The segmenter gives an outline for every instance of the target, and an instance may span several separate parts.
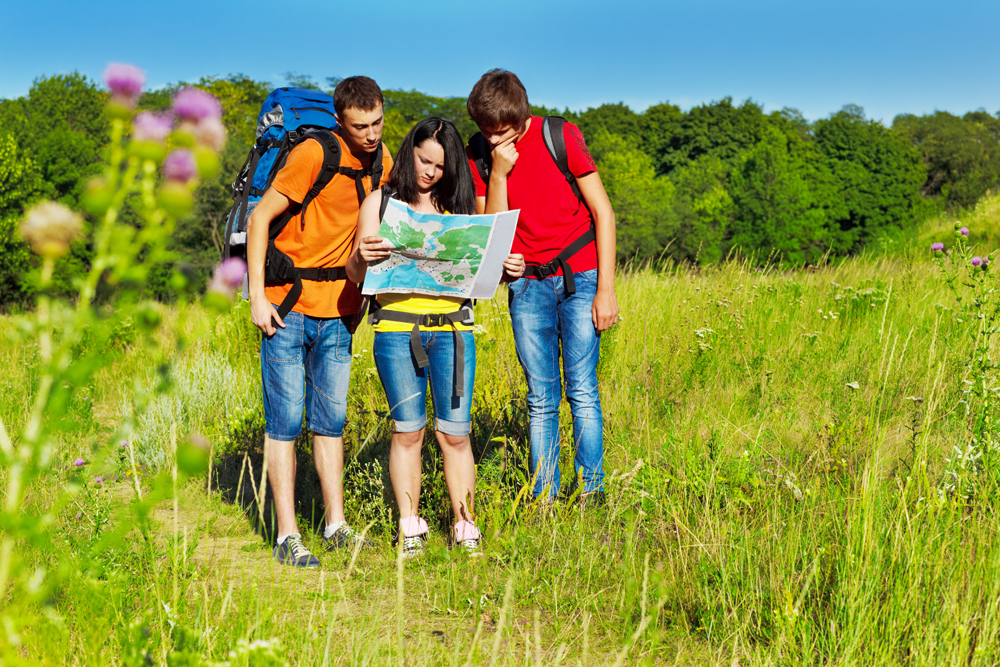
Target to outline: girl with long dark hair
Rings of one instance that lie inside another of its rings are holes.
[[[475,370],[475,342],[472,332],[472,303],[463,298],[405,293],[380,295],[372,305],[375,325],[374,358],[394,422],[389,463],[390,476],[400,515],[399,535],[406,557],[422,553],[427,538],[428,524],[419,515],[422,440],[427,422],[425,403],[429,381],[435,415],[435,434],[442,451],[445,477],[455,518],[454,543],[471,555],[480,555],[480,532],[474,520],[473,507],[476,470],[470,439],[470,412]],[[354,250],[346,266],[350,279],[361,282],[369,263],[388,258],[391,245],[378,235],[383,197],[395,197],[421,214],[475,214],[475,190],[462,139],[451,122],[431,117],[416,124],[405,138],[395,160],[393,171],[384,188],[369,195],[361,205]],[[505,271],[513,280],[524,274],[523,256],[512,254],[504,262]]]

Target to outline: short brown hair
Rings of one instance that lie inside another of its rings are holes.
[[[356,108],[362,111],[373,111],[379,104],[384,105],[384,99],[380,88],[374,80],[365,76],[353,76],[344,79],[337,84],[334,93],[334,107],[338,116],[342,116],[345,110],[351,108]]]
[[[497,68],[485,73],[474,86],[467,101],[467,109],[470,116],[480,129],[489,131],[507,127],[516,127],[529,118],[531,112],[525,87],[514,73]]]

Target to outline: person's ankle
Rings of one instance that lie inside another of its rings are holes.
[[[454,533],[456,542],[462,542],[466,540],[478,540],[481,536],[481,532],[473,521],[463,520],[455,524],[454,529]]]
[[[340,528],[349,525],[344,519],[340,521],[334,522],[326,525],[324,532],[324,536],[327,540]]]
[[[400,519],[400,531],[404,537],[414,537],[428,533],[429,529],[426,521],[418,516],[413,516]]]

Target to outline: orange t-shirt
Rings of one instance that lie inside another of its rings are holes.
[[[354,179],[338,173],[310,204],[306,211],[304,225],[301,214],[293,216],[275,240],[276,247],[290,257],[298,268],[323,268],[344,266],[352,250],[357,226],[359,203]],[[348,280],[330,281],[302,280],[302,293],[291,310],[314,317],[338,317],[355,314],[360,308],[361,298],[357,286]],[[322,169],[323,150],[317,141],[307,140],[292,150],[284,166],[275,177],[272,187],[296,203],[301,203],[311,188]],[[293,285],[289,284],[265,285],[265,295],[272,304],[280,304]],[[349,150],[342,138],[337,136],[341,146],[341,166],[361,170],[362,164]],[[392,167],[392,156],[383,143],[383,171],[380,186],[387,180]],[[373,190],[369,177],[363,179],[366,194]]]

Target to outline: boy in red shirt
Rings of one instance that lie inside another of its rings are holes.
[[[361,297],[356,285],[347,279],[321,280],[302,279],[302,291],[291,311],[282,319],[276,308],[288,294],[292,284],[264,284],[264,270],[271,222],[303,202],[324,166],[324,150],[316,140],[302,140],[293,150],[249,218],[247,257],[252,322],[262,331],[261,358],[266,429],[265,444],[268,478],[274,495],[278,534],[273,556],[283,564],[301,567],[319,567],[320,561],[305,547],[297,528],[294,507],[295,466],[294,442],[300,433],[305,411],[306,425],[314,433],[313,454],[327,512],[323,543],[327,550],[353,547],[361,538],[345,521],[343,506],[343,433],[352,354],[352,336],[345,321],[360,311]],[[289,256],[297,267],[333,268],[344,267],[353,247],[361,198],[386,182],[393,162],[381,139],[383,127],[383,95],[374,80],[357,75],[340,81],[334,94],[341,167],[354,170],[355,176],[337,172],[306,210],[295,214],[274,241],[276,248]],[[381,169],[374,162],[379,146],[383,147]],[[381,182],[371,183],[372,175],[380,173]]]
[[[469,155],[477,196],[477,210],[488,213],[520,208],[517,231],[511,252],[523,254],[528,267],[523,277],[510,283],[508,296],[516,350],[528,383],[528,404],[531,438],[531,458],[535,497],[555,498],[560,486],[558,416],[563,391],[558,363],[561,349],[566,396],[572,411],[576,449],[574,469],[583,481],[583,502],[603,491],[603,422],[596,373],[599,356],[599,334],[618,322],[618,307],[614,290],[616,242],[614,212],[579,128],[569,122],[563,126],[568,166],[580,193],[580,198],[547,149],[543,136],[543,118],[531,116],[526,90],[515,74],[496,68],[483,75],[471,91],[467,105],[470,116],[479,127],[490,151],[488,180],[483,179],[477,167],[475,151],[470,148]]]

